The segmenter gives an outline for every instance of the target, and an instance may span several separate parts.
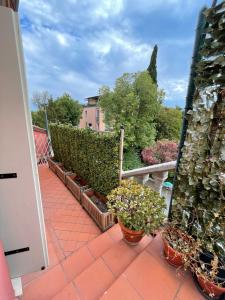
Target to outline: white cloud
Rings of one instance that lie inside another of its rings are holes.
[[[179,79],[175,78],[173,79],[165,80],[161,80],[160,82],[160,86],[161,88],[162,86],[166,93],[166,98],[165,96],[166,104],[171,105],[178,105],[182,107],[184,106],[187,90],[188,82],[187,78],[185,78]]]
[[[102,32],[96,37],[89,41],[89,45],[93,50],[96,56],[103,60],[103,63],[107,63],[104,57],[110,53],[117,53],[118,58],[121,57],[120,66],[117,66],[122,72],[137,71],[147,67],[151,51],[152,51],[152,45],[146,43],[142,43],[141,41],[134,39],[122,32],[111,29],[107,31]],[[125,59],[122,58],[125,57]]]
[[[66,47],[69,46],[68,40],[67,39],[65,35],[61,33],[57,33],[56,36],[56,37],[58,41],[61,45]]]
[[[123,0],[99,0],[96,9],[94,10],[94,14],[98,17],[107,18],[111,16],[112,15],[118,15],[123,9]]]
[[[134,11],[146,13],[147,12],[148,13],[156,11],[156,10],[169,9],[168,13],[171,15],[176,14],[177,17],[179,17],[189,13],[189,12],[194,10],[198,4],[196,0],[137,0],[126,0],[126,5],[130,5],[131,9]]]

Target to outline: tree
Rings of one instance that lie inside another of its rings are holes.
[[[155,127],[154,120],[160,107],[160,103],[159,99],[161,95],[157,90],[157,86],[153,82],[147,71],[137,73],[126,73],[121,77],[117,79],[114,89],[112,90],[108,87],[102,87],[100,90],[100,99],[99,103],[105,114],[105,123],[116,132],[119,132],[121,124],[125,129],[125,148],[132,148],[130,147],[142,148],[148,146],[154,142],[156,132]]]
[[[156,129],[157,133],[156,136],[156,140],[161,140],[166,139],[172,141],[178,141],[180,137],[180,133],[182,124],[182,112],[181,108],[177,107],[175,108],[161,107],[160,111],[155,120],[156,124]]]
[[[47,114],[48,120],[50,122],[57,122],[75,125],[76,127],[79,123],[82,111],[82,107],[80,103],[76,100],[72,99],[70,95],[66,93],[59,97],[55,100],[46,92],[40,93],[35,93],[33,97],[33,101],[39,109],[32,113],[32,118],[33,124],[38,126],[44,128],[46,127],[45,114],[45,109]]]
[[[35,125],[39,127],[44,128],[46,127],[45,118],[45,114],[43,110],[38,110],[40,111],[32,111],[31,113],[32,117],[32,121],[33,125]]]
[[[57,98],[53,103],[54,103],[55,111],[53,109],[53,113],[55,113],[55,116],[52,116],[52,119],[56,118],[55,119],[54,121],[58,121],[58,122],[71,124],[76,127],[79,123],[81,117],[82,111],[82,106],[77,100],[73,100],[69,94],[66,93],[60,97]]]
[[[50,98],[51,98],[51,97],[47,91],[42,91],[44,92],[36,92],[34,93],[32,98],[32,102],[37,106],[38,110],[40,110],[47,106]]]
[[[159,46],[155,45],[151,56],[150,63],[147,69],[147,70],[151,77],[154,83],[157,85],[157,57],[158,47]]]

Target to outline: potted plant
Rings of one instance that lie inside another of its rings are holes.
[[[164,253],[165,257],[169,264],[174,265],[172,266],[179,267],[183,266],[186,270],[189,264],[191,254],[195,251],[196,247],[196,242],[185,230],[178,226],[181,224],[177,224],[173,222],[170,222],[165,225],[162,232],[162,237],[164,248]]]
[[[223,206],[222,209],[216,210],[210,220],[205,221],[204,232],[201,230],[201,226],[197,226],[199,227],[197,239],[199,247],[195,254],[192,258],[191,264],[191,268],[194,273],[199,285],[203,292],[207,293],[211,297],[219,297],[224,294],[225,296],[225,230],[224,232],[225,224],[225,206]]]
[[[92,189],[84,190],[81,194],[81,204],[94,220],[98,226],[99,226],[102,231],[106,231],[108,229],[114,224],[114,220],[113,215],[108,209],[106,203],[106,198],[102,195]]]
[[[207,293],[211,297],[217,297],[214,299],[219,299],[217,298],[224,294],[225,296],[225,262],[224,258],[220,258],[215,252],[208,252],[210,251],[200,249],[192,259],[191,268],[195,275],[195,279],[197,279],[199,285],[203,292]]]
[[[165,200],[157,193],[152,190],[148,187],[142,185],[133,180],[122,180],[121,185],[115,189],[107,196],[108,200],[107,204],[109,211],[113,213],[118,219],[124,238],[126,242],[132,245],[136,245],[142,238],[146,234],[151,234],[161,226],[165,217],[164,211],[165,207]]]

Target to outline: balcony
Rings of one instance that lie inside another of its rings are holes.
[[[162,249],[162,242],[159,233],[155,238],[146,236],[138,246],[129,246],[123,241],[121,232],[117,224],[103,234],[76,200],[59,179],[45,166],[40,166],[39,171],[47,236],[50,265],[46,270],[27,275],[22,278],[23,286],[23,300],[45,300],[52,299],[56,300],[81,299],[147,299],[182,300],[187,299],[198,300],[203,299],[194,285],[189,273],[179,272],[165,261]],[[164,171],[171,166],[159,170]]]

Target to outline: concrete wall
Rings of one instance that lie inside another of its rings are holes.
[[[17,173],[17,178],[9,179],[0,179],[0,239],[3,243],[4,251],[9,251],[29,247],[29,251],[14,254],[7,256],[11,278],[17,277],[30,272],[41,270],[42,266],[46,266],[48,262],[43,213],[41,201],[41,197],[39,184],[31,118],[28,105],[28,99],[24,66],[23,54],[18,22],[18,15],[11,9],[0,6],[0,43],[1,47],[0,64],[0,174],[9,173]]]

